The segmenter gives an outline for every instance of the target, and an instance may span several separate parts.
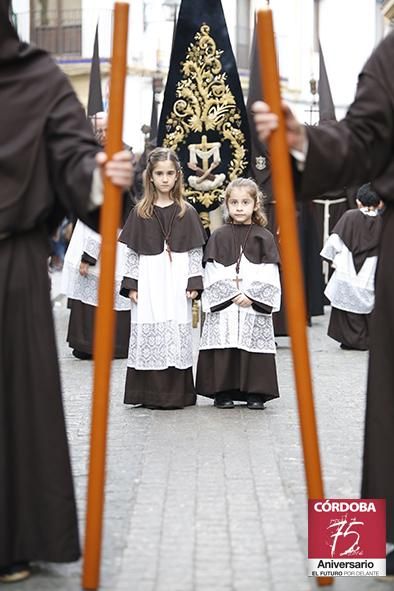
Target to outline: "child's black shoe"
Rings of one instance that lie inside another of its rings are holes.
[[[247,400],[247,408],[252,409],[256,409],[256,410],[260,409],[264,409],[265,407],[262,397],[259,395],[251,394],[253,395],[248,395]]]
[[[226,409],[230,409],[234,408],[234,403],[232,399],[228,393],[226,392],[223,392],[216,394],[214,401],[214,405],[218,408]]]

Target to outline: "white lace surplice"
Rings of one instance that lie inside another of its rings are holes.
[[[139,255],[127,247],[126,266],[123,276],[138,280],[138,304],[131,303],[131,325],[128,366],[140,370],[162,370],[172,367],[179,369],[186,369],[192,366],[193,361],[192,348],[192,301],[186,298],[186,291],[189,277],[202,276],[202,247],[183,253],[171,252],[172,263],[166,250],[157,255]]]
[[[360,314],[368,314],[373,310],[374,304],[374,282],[377,260],[377,256],[367,257],[359,273],[355,271],[352,254],[341,239],[338,234],[331,234],[321,252],[321,256],[328,260],[332,261],[335,270],[327,285],[324,293],[334,307],[344,311]]]
[[[234,280],[236,276],[235,264],[226,267],[216,262],[208,262],[205,267],[204,278],[203,309],[206,313],[200,345],[200,349],[212,349],[237,348],[256,353],[275,353],[275,345],[272,314],[265,314],[254,310],[251,306],[246,308],[233,304],[218,312],[211,312],[211,309],[232,299],[241,292],[256,302],[272,307],[273,311],[279,311],[281,291],[278,266],[274,264],[253,264],[244,255],[241,260],[239,277],[243,279],[238,288]]]
[[[98,293],[100,269],[100,262],[101,236],[80,221],[78,220],[75,227],[65,256],[62,274],[62,292],[69,298],[94,306],[98,306]],[[126,246],[121,243],[117,243],[117,255],[115,276],[114,299],[114,309],[118,311],[126,310],[130,310],[130,303],[127,298],[120,296],[119,291],[123,275],[124,261],[126,253]],[[97,264],[89,266],[89,271],[87,276],[82,276],[79,272],[81,257],[84,252],[96,260]]]

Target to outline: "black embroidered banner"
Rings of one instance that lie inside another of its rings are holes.
[[[217,208],[222,199],[224,190],[228,182],[247,173],[249,152],[248,127],[246,111],[235,59],[232,51],[222,7],[220,0],[183,0],[180,8],[171,57],[170,67],[159,125],[158,144],[174,149],[180,158],[185,178],[186,196],[199,212],[208,227],[208,211]]]

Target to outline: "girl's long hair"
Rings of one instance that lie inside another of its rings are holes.
[[[177,217],[182,218],[184,215],[188,206],[184,196],[183,176],[179,160],[175,152],[169,148],[157,147],[148,155],[147,164],[143,177],[144,191],[142,199],[136,206],[138,215],[143,218],[150,218],[153,214],[153,208],[156,197],[156,191],[154,186],[152,174],[155,167],[158,162],[168,160],[173,162],[177,175],[176,181],[171,193],[171,199],[180,206],[180,211]]]
[[[264,227],[266,226],[268,222],[266,214],[263,207],[263,194],[254,180],[250,178],[239,178],[230,182],[227,187],[225,193],[225,203],[227,210],[227,216],[229,220],[233,222],[228,212],[228,201],[234,188],[240,188],[246,190],[257,206],[252,215],[252,223]]]

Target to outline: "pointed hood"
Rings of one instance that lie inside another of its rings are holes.
[[[98,33],[98,23],[97,23],[94,42],[93,54],[91,64],[91,68],[89,86],[89,90],[87,112],[88,117],[92,116],[96,113],[104,111],[102,94],[100,64]]]
[[[335,109],[333,101],[325,64],[324,58],[321,45],[319,40],[319,80],[318,84],[319,102],[319,123],[322,123],[330,121],[336,121]]]
[[[222,6],[220,0],[182,0],[179,12],[169,71],[159,125],[158,144],[174,149],[177,153],[182,165],[185,181],[186,197],[207,221],[207,212],[217,208],[222,199],[224,189],[230,180],[247,173],[249,149],[247,116],[235,59],[232,50]]]
[[[333,101],[324,58],[320,41],[319,42],[319,80],[318,84],[319,102],[319,124],[326,125],[336,121],[335,107]],[[325,193],[322,197],[334,199],[334,198],[347,197],[349,207],[354,207],[355,204],[351,204],[350,196],[348,196],[346,188]]]
[[[256,25],[254,29],[250,60],[250,65],[249,88],[247,103],[247,111],[249,123],[251,151],[248,175],[254,179],[266,196],[265,203],[271,203],[273,198],[270,165],[270,161],[267,146],[258,139],[251,111],[251,107],[254,102],[259,100],[263,100],[258,49],[257,44]]]

